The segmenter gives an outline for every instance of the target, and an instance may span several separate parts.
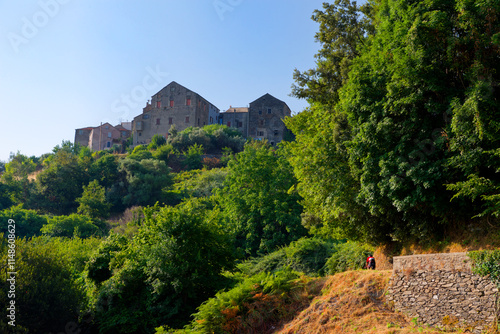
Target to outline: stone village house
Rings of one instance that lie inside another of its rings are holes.
[[[181,131],[189,127],[201,127],[211,124],[222,124],[240,131],[244,138],[253,138],[259,140],[267,140],[271,145],[275,145],[284,139],[288,130],[283,122],[283,118],[291,115],[291,111],[287,104],[269,94],[264,95],[249,104],[249,107],[228,108],[224,113],[200,95],[173,81],[151,97],[151,102],[147,102],[141,114],[135,117],[131,123],[126,123],[116,126],[106,123],[100,126],[75,129],[75,142],[88,147],[95,151],[112,147],[116,143],[120,143],[132,135],[133,139],[132,146],[149,143],[154,135],[159,134],[168,138],[170,128],[174,125],[177,131]]]

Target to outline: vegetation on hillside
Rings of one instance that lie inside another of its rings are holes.
[[[295,136],[276,148],[263,141],[244,140],[239,132],[219,124],[171,132],[168,139],[156,135],[148,145],[139,145],[120,155],[112,150],[95,152],[66,141],[41,157],[28,157],[18,152],[0,166],[0,233],[9,234],[8,220],[15,220],[18,317],[15,333],[62,332],[70,324],[90,333],[159,333],[296,332],[316,332],[319,325],[333,331],[412,332],[406,319],[391,312],[382,295],[388,274],[350,272],[327,279],[321,276],[362,268],[367,254],[379,245],[395,254],[411,242],[421,245],[432,243],[446,248],[450,235],[467,235],[461,242],[477,248],[474,232],[492,231],[490,241],[499,239],[500,104],[498,90],[500,70],[500,5],[498,1],[444,0],[415,1],[371,0],[360,7],[348,0],[337,0],[312,14],[320,29],[315,38],[321,43],[315,69],[295,73],[294,96],[308,100],[311,107],[284,121]],[[474,255],[479,272],[497,273],[498,253]],[[2,261],[6,264],[9,248],[4,235],[0,244]],[[0,319],[0,331],[8,327],[4,319]]]

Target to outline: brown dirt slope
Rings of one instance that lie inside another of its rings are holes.
[[[285,324],[280,330],[274,333],[287,334],[339,333],[444,333],[442,331],[418,324],[392,308],[386,300],[385,295],[392,271],[360,271],[343,272],[330,277],[325,284],[322,293],[313,299],[309,307],[302,311],[291,321]],[[449,330],[445,333],[459,333]]]

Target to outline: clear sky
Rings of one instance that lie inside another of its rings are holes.
[[[151,0],[141,1],[109,0],[42,0],[38,1],[0,1],[0,102],[2,126],[0,133],[0,160],[7,161],[10,153],[19,151],[28,156],[45,154],[64,140],[74,140],[75,129],[108,121],[114,124],[124,121],[130,121],[141,112],[148,99],[172,80],[200,94],[223,111],[231,106],[245,106],[267,92],[286,102],[295,114],[307,107],[307,102],[290,96],[294,68],[306,70],[315,66],[314,55],[321,46],[313,40],[319,25],[311,20],[312,11],[322,8],[322,0]]]

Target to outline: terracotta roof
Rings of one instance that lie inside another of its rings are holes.
[[[249,108],[245,107],[232,107],[227,110],[224,112],[231,113],[243,113],[248,112]]]

